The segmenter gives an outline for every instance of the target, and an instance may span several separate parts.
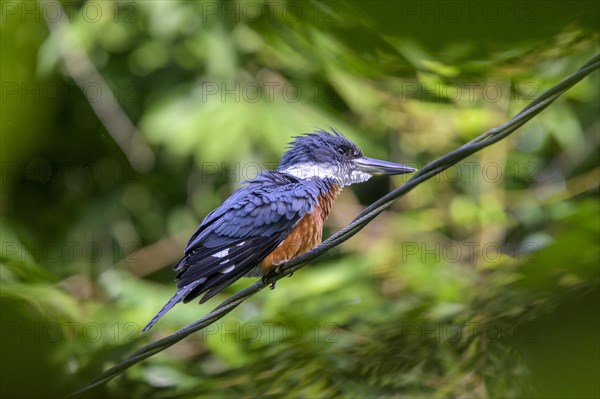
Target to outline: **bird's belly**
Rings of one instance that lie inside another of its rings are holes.
[[[322,239],[322,234],[323,220],[318,210],[310,214],[305,215],[284,241],[264,259],[260,264],[263,273],[268,273],[277,265],[307,252],[319,244]]]
[[[278,265],[294,258],[307,252],[321,243],[322,237],[322,231],[324,222],[328,216],[332,205],[339,192],[339,188],[335,187],[333,191],[320,197],[318,203],[311,214],[306,214],[280,245],[268,255],[263,260],[259,265],[259,270],[255,270],[263,275],[270,272]]]

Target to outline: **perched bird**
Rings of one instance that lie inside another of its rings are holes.
[[[247,181],[247,185],[234,192],[221,206],[209,213],[187,243],[183,258],[173,267],[178,290],[142,331],[148,331],[168,310],[181,301],[186,303],[203,294],[201,304],[242,277],[265,276],[279,265],[312,249],[321,242],[323,225],[330,212],[333,202],[344,186],[365,181],[375,175],[393,175],[415,172],[416,168],[365,157],[358,147],[333,128],[331,132],[321,130],[295,137],[284,154],[277,169],[263,171],[254,179]]]

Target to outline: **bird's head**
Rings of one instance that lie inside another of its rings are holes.
[[[289,148],[283,156],[277,171],[290,174],[302,179],[319,178],[323,179],[328,178],[335,180],[343,186],[365,181],[374,175],[394,175],[414,172],[416,169],[409,166],[366,157],[358,147],[334,129],[330,132],[319,130],[312,133],[294,137],[294,141],[289,144]]]

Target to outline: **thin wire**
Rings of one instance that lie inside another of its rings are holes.
[[[330,237],[312,250],[281,265],[276,272],[271,273],[263,279],[229,297],[208,314],[174,333],[151,343],[143,347],[118,364],[105,371],[93,381],[69,396],[77,396],[107,382],[135,364],[173,345],[189,335],[202,329],[222,318],[245,300],[270,285],[302,268],[332,248],[352,237],[378,215],[387,209],[397,200],[422,183],[476,152],[508,136],[547,107],[565,92],[595,70],[600,68],[600,54],[598,54],[576,72],[539,96],[509,121],[499,127],[491,129],[457,149],[433,161],[412,176],[405,184],[376,201],[364,210],[348,225]]]

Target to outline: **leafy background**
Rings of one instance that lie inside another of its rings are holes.
[[[427,3],[382,1],[280,1],[97,1],[64,3],[73,31],[154,154],[155,160],[132,166],[74,82],[59,52],[66,39],[49,35],[44,19],[52,11],[46,3],[4,2],[2,8],[2,72],[1,316],[0,393],[2,397],[59,397],[79,387],[146,342],[168,334],[208,312],[219,300],[252,282],[241,280],[208,305],[178,305],[148,334],[139,336],[140,329],[174,292],[170,265],[178,259],[187,238],[205,215],[259,169],[275,166],[291,136],[320,127],[335,126],[372,156],[420,166],[506,120],[537,95],[573,71],[598,52],[600,5],[594,1]],[[444,175],[425,183],[328,256],[252,298],[214,326],[139,364],[89,397],[228,397],[251,396],[300,397],[599,397],[599,345],[599,75],[595,72],[510,138],[476,154]],[[404,177],[377,178],[342,193],[327,224],[326,235],[342,227],[365,206],[404,181]],[[105,91],[93,97],[101,102],[112,101]]]

